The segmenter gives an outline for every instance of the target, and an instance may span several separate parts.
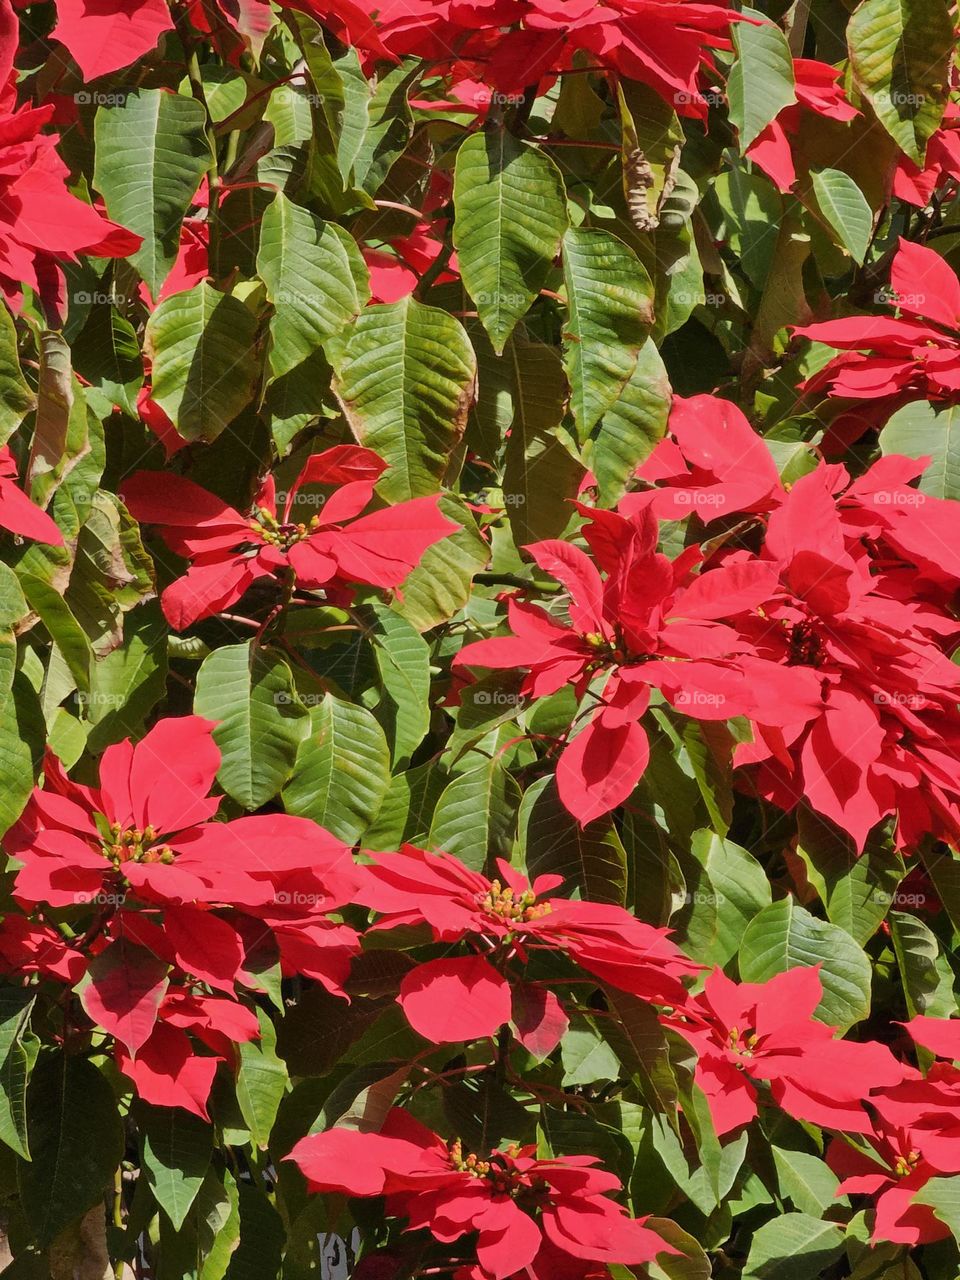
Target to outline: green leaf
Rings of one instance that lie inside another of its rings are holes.
[[[108,1184],[112,1182],[124,1149],[123,1128],[112,1089],[100,1071],[87,1059],[58,1051],[41,1058],[33,1074],[28,1092],[28,1130],[32,1162],[18,1165],[21,1203],[37,1242],[42,1248],[101,1201]]]
[[[786,1213],[768,1222],[755,1231],[743,1275],[743,1280],[810,1280],[812,1276],[822,1275],[843,1250],[844,1233],[836,1223],[820,1220],[804,1213]]]
[[[600,1038],[593,1028],[585,1023],[571,1026],[561,1040],[561,1058],[564,1072],[561,1084],[564,1088],[592,1084],[597,1081],[617,1081],[621,1075],[621,1065],[610,1045]]]
[[[782,1197],[790,1200],[798,1211],[816,1216],[838,1203],[836,1192],[839,1184],[836,1176],[821,1157],[807,1152],[786,1149],[773,1144],[771,1148]]]
[[[14,674],[11,685],[7,683],[12,672],[12,661],[8,661],[8,656],[15,659],[15,647],[11,639],[0,641],[1,666],[5,667],[0,695],[0,834],[5,834],[21,814],[33,788],[34,780],[43,757],[45,729],[42,709],[34,690],[21,671]]]
[[[856,182],[843,171],[832,169],[824,169],[811,174],[813,191],[821,214],[843,247],[858,265],[863,263],[869,246],[873,227],[873,214],[865,197]]]
[[[889,418],[878,438],[883,455],[902,454],[913,458],[930,457],[930,462],[918,482],[920,492],[939,498],[960,499],[960,406],[934,406],[926,401],[918,400],[902,407]]]
[[[270,323],[271,340],[270,367],[274,379],[283,376],[314,354],[318,346],[357,317],[369,298],[364,262],[353,238],[339,226],[325,221],[291,202],[281,191],[267,210],[262,220],[257,269],[266,286],[267,296],[275,311]]]
[[[864,945],[875,932],[886,915],[905,871],[902,857],[883,843],[869,840],[865,849],[859,853],[849,838],[807,808],[801,808],[798,815],[799,840],[797,852],[806,864],[808,876],[824,904],[829,919],[846,930],[859,944]]]
[[[462,278],[497,353],[501,353],[512,331],[544,287],[568,223],[564,178],[552,160],[542,151],[518,140],[513,134],[502,129],[468,136],[458,151],[454,180],[454,239]]]
[[[22,988],[0,988],[0,1140],[25,1160],[29,1160],[26,1095],[31,1073],[39,1051],[40,1042],[30,1029],[30,1020],[35,1000],[35,994]]]
[[[150,603],[128,613],[124,619],[122,644],[93,665],[90,693],[81,700],[86,717],[92,727],[88,741],[90,749],[95,752],[110,744],[136,733],[149,712],[165,693],[167,673],[167,627],[157,603]]]
[[[423,633],[453,617],[467,602],[470,597],[474,574],[484,569],[490,558],[490,548],[478,529],[472,514],[460,499],[442,498],[440,504],[440,513],[462,525],[460,530],[429,548],[403,584],[403,598],[393,606],[414,628]]]
[[[940,125],[949,94],[949,70],[954,48],[953,22],[947,0],[862,0],[847,24],[847,41],[855,83],[871,104],[882,125],[899,147],[922,168],[927,141]]]
[[[716,896],[716,941],[710,952],[709,961],[723,967],[739,951],[745,928],[758,913],[771,903],[771,891],[764,869],[746,849],[710,831],[700,830],[694,834],[691,849],[693,855],[707,874],[712,893]]]
[[[262,1150],[266,1150],[281,1100],[286,1092],[288,1077],[286,1065],[276,1054],[276,1031],[268,1015],[261,1009],[258,1013],[261,1034],[259,1040],[241,1042],[238,1047],[240,1063],[237,1079],[237,1096],[241,1111],[254,1143]]]
[[[40,336],[40,361],[36,418],[26,473],[27,487],[34,502],[45,507],[76,460],[86,441],[86,408],[84,394],[72,370],[71,351],[59,332],[46,332]]]
[[[644,1225],[666,1241],[677,1252],[660,1254],[655,1262],[646,1265],[651,1280],[710,1280],[712,1271],[710,1259],[696,1239],[668,1218],[649,1217]],[[621,1280],[614,1270],[615,1280]],[[632,1274],[628,1272],[623,1279]]]
[[[658,1019],[656,1011],[648,1002],[630,994],[607,987],[606,998],[615,1018],[601,1020],[600,1029],[631,1077],[639,1077],[645,1100],[672,1121],[677,1106],[678,1090],[664,1031]]]
[[[135,327],[116,310],[126,300],[109,296],[92,307],[83,330],[73,344],[73,359],[75,367],[88,383],[97,388],[114,404],[131,417],[137,417],[136,401],[144,378],[143,361]]]
[[[351,845],[359,839],[374,820],[390,784],[390,751],[384,732],[373,715],[363,707],[341,700],[328,693],[312,711],[310,733],[301,744],[292,774],[281,796],[287,812],[312,819]]]
[[[15,572],[0,561],[0,629],[7,629],[23,619],[30,610]]]
[[[542,343],[519,342],[513,339],[504,358],[511,366],[513,381],[513,415],[504,456],[502,491],[516,547],[561,535],[571,519],[571,499],[575,498],[586,470],[576,455],[575,443],[561,425],[565,411],[567,390],[560,360],[554,349]]]
[[[625,900],[627,876],[625,851],[611,819],[604,817],[582,828],[561,803],[552,776],[531,784],[524,795],[519,818],[520,833],[528,874],[532,878],[546,873],[562,875],[565,881],[564,893],[576,886],[586,900],[622,905]]]
[[[756,915],[744,931],[739,956],[741,981],[762,982],[793,967],[820,965],[820,977],[823,987],[823,997],[815,1014],[819,1019],[844,1031],[867,1016],[870,1010],[871,968],[867,956],[844,929],[814,917],[790,897],[775,902]]]
[[[890,932],[902,981],[908,1014],[911,1018],[917,1015],[948,1018],[956,1011],[956,1002],[953,992],[953,975],[948,960],[942,953],[936,936],[921,920],[905,912],[891,911],[889,915]]]
[[[30,606],[38,615],[63,656],[78,687],[85,692],[90,692],[90,673],[93,657],[90,642],[71,611],[61,592],[56,591],[53,586],[27,573],[21,573],[20,584]]]
[[[912,1203],[930,1206],[938,1219],[947,1225],[956,1239],[960,1242],[960,1181],[955,1176],[947,1178],[932,1178],[912,1197]]]
[[[205,129],[206,117],[201,102],[165,90],[140,88],[123,95],[121,104],[99,108],[95,123],[96,161],[93,184],[104,197],[110,217],[143,238],[144,244],[131,258],[155,299],[177,256],[182,220],[211,161]]]
[[[728,76],[727,87],[730,120],[738,130],[741,154],[745,152],[760,133],[783,109],[796,101],[793,61],[788,43],[781,29],[764,14],[746,6],[742,11],[746,18],[760,20],[758,25],[748,21],[731,24],[737,56]]]
[[[564,277],[569,315],[564,335],[565,365],[572,391],[571,407],[581,440],[585,440],[600,418],[614,405],[637,366],[639,352],[653,323],[654,284],[632,249],[615,236],[603,230],[570,228],[563,238]]]
[[[352,155],[353,180],[367,193],[374,196],[383,185],[394,163],[406,150],[413,132],[413,118],[407,100],[407,91],[420,70],[419,62],[408,59],[378,75],[367,105],[367,126],[353,148],[337,147],[342,169],[347,154]],[[345,139],[341,133],[341,145]]]
[[[146,350],[153,363],[152,399],[164,410],[180,434],[189,441],[213,442],[251,400],[260,365],[256,351],[257,319],[253,312],[234,296],[221,293],[205,281],[191,289],[166,298],[149,317],[146,330]]]
[[[498,757],[492,757],[478,767],[460,774],[449,784],[438,799],[429,834],[430,847],[453,854],[473,870],[482,871],[488,860],[496,857],[509,858],[512,832],[520,799],[519,787]]]
[[[396,612],[380,604],[374,604],[375,626],[369,633],[383,688],[383,696],[377,709],[392,744],[391,763],[393,767],[405,765],[428,731],[430,717],[430,647],[416,629]]]
[[[462,436],[475,389],[476,358],[463,326],[448,313],[407,298],[393,304],[366,307],[342,343],[330,346],[335,373],[334,389],[357,440],[381,455],[391,465],[377,489],[386,501],[397,502],[438,491],[449,464],[451,455]]]
[[[279,656],[251,642],[217,649],[204,662],[198,673],[194,711],[218,723],[212,734],[223,756],[217,777],[228,794],[247,809],[255,809],[276,796],[293,771],[299,747],[309,733],[309,713],[296,692],[289,666]]]
[[[35,407],[36,399],[22,373],[19,357],[16,325],[7,307],[0,308],[0,445],[6,443],[28,412]]]
[[[616,400],[603,415],[585,451],[585,461],[596,478],[602,505],[613,506],[619,501],[638,467],[643,463],[666,433],[672,394],[667,372],[656,346],[650,338],[640,348],[636,366]]]
[[[164,1215],[160,1220],[157,1280],[223,1280],[232,1254],[239,1244],[239,1198],[236,1182],[228,1170],[221,1173],[211,1168],[204,1179],[196,1198],[180,1228],[174,1228]]]
[[[164,1211],[175,1229],[180,1229],[196,1199],[210,1165],[213,1148],[213,1128],[199,1117],[176,1107],[148,1107],[142,1126],[143,1139],[142,1158],[144,1172],[157,1203]]]

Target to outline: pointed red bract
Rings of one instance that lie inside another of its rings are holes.
[[[373,499],[375,482],[386,466],[372,451],[353,446],[340,446],[309,458],[279,511],[272,483],[263,488],[251,513],[247,517],[190,481],[175,475],[139,472],[124,483],[122,496],[132,514],[144,524],[154,525],[172,550],[192,561],[187,573],[164,591],[161,602],[170,625],[179,631],[236,603],[257,579],[292,577],[298,587],[349,595],[350,583],[398,589],[429,547],[460,528],[441,514],[436,497],[422,497],[362,515]],[[300,492],[305,486],[323,484],[334,489],[318,503]],[[306,505],[312,513],[307,519],[294,520]]]
[[[388,1215],[407,1219],[409,1230],[425,1230],[445,1244],[476,1232],[476,1265],[468,1273],[480,1280],[503,1280],[526,1273],[543,1276],[542,1266],[551,1258],[638,1265],[675,1250],[640,1220],[635,1220],[611,1197],[622,1189],[618,1178],[598,1168],[599,1161],[593,1156],[562,1156],[548,1160],[535,1159],[535,1146],[513,1147],[480,1156],[465,1153],[459,1139],[448,1144],[403,1111],[393,1109],[380,1133],[335,1129],[301,1139],[286,1158],[299,1166],[314,1191],[336,1191],[356,1197],[385,1196]],[[577,1273],[586,1278],[590,1268]]]

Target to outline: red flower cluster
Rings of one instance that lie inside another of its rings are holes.
[[[776,699],[767,696],[777,666],[756,657],[748,640],[720,620],[743,610],[754,610],[772,595],[777,580],[771,567],[760,561],[732,564],[697,575],[693,571],[702,557],[698,547],[690,547],[674,562],[656,551],[659,530],[647,494],[624,498],[616,512],[580,507],[589,520],[582,533],[595,559],[568,543],[550,540],[526,548],[540,567],[563,583],[570,595],[570,625],[556,619],[539,606],[510,599],[507,612],[514,635],[469,644],[456,656],[455,666],[529,669],[520,692],[538,699],[572,683],[581,697],[591,690],[586,726],[566,745],[557,764],[557,783],[564,805],[584,824],[615,808],[630,795],[649,762],[648,739],[639,722],[649,704],[651,686],[659,688],[671,704],[696,719],[715,720],[745,714],[783,725],[815,708],[819,692],[812,681],[784,681]],[[606,676],[602,691],[594,682]]]
[[[139,249],[142,238],[114,223],[66,189],[69,171],[57,151],[58,135],[39,132],[54,116],[54,105],[17,108],[13,61],[17,46],[18,22],[10,0],[2,0],[0,7],[0,293],[13,308],[20,307],[23,285],[29,285],[43,300],[52,316],[63,311],[63,276],[58,263],[75,260],[80,254],[102,257],[125,257]]]
[[[771,179],[781,192],[791,191],[797,180],[796,163],[794,153],[796,140],[806,119],[812,116],[844,123],[852,120],[860,114],[848,101],[838,81],[841,72],[828,64],[810,59],[795,59],[793,64],[797,103],[783,109],[749,146],[746,155]]]
[[[77,982],[87,1015],[118,1041],[118,1060],[148,1101],[183,1106],[202,1114],[218,1058],[231,1058],[230,1044],[258,1035],[255,1016],[236,1002],[236,987],[259,990],[259,963],[265,957],[340,994],[360,939],[354,931],[328,916],[354,897],[359,878],[348,848],[309,820],[278,814],[214,821],[221,800],[208,795],[221,760],[210,722],[193,716],[161,721],[135,746],[125,741],[104,751],[97,789],[71,781],[53,756],[47,758],[44,787],[36,789],[23,815],[6,839],[7,849],[21,864],[13,891],[20,906],[76,920],[77,909],[94,907],[94,916],[81,937],[51,932],[50,925],[10,918],[0,936],[0,954],[12,965]],[[194,1061],[189,1032],[215,1053]],[[202,995],[198,982],[223,995]]]
[[[363,515],[373,498],[375,484],[388,466],[373,451],[345,444],[311,456],[287,494],[282,513],[278,511],[275,482],[271,475],[263,484],[248,517],[189,480],[172,474],[139,472],[124,483],[123,497],[132,514],[143,523],[156,526],[169,547],[192,562],[187,572],[164,591],[161,602],[170,625],[179,631],[232,605],[260,578],[282,578],[306,590],[326,589],[328,597],[349,598],[348,584],[359,583],[397,589],[430,546],[459,528],[439,512],[437,497],[418,498]],[[334,488],[308,521],[294,522],[292,517],[299,492],[307,484]]]
[[[590,1156],[567,1156],[544,1160],[535,1158],[535,1147],[513,1147],[481,1157],[464,1153],[458,1140],[448,1144],[404,1111],[393,1109],[379,1133],[337,1128],[301,1139],[286,1158],[298,1164],[314,1191],[334,1191],[357,1197],[385,1196],[388,1215],[407,1219],[409,1230],[427,1229],[439,1242],[450,1243],[476,1231],[477,1264],[456,1271],[457,1280],[586,1280],[599,1274],[595,1264],[641,1264],[677,1251],[610,1197],[622,1190],[619,1178],[596,1167],[600,1161]]]
[[[834,1038],[833,1030],[813,1017],[823,995],[817,968],[792,968],[763,984],[735,983],[717,969],[708,977],[702,995],[687,999],[679,1012],[661,1019],[680,1033],[697,1052],[696,1082],[706,1095],[717,1132],[722,1136],[751,1121],[757,1114],[757,1083],[768,1085],[773,1102],[793,1118],[845,1132],[868,1132],[871,1122],[863,1106],[865,1080],[873,1087],[899,1084],[905,1072],[886,1047],[873,1042],[861,1043]]]
[[[713,50],[730,49],[729,25],[740,16],[726,5],[680,0],[496,0],[382,0],[376,7],[376,19],[353,0],[311,0],[300,5],[334,27],[351,43],[375,57],[411,55],[454,66],[460,76],[482,80],[503,93],[516,93],[572,66],[577,53],[585,53],[594,65],[650,85],[683,115],[704,115],[707,105],[697,86],[698,70]]]
[[[761,795],[790,810],[801,797],[863,845],[869,830],[890,814],[896,817],[898,845],[909,848],[926,831],[955,844],[960,840],[960,794],[951,760],[960,738],[960,676],[947,648],[960,631],[950,604],[960,578],[960,559],[953,544],[954,506],[910,487],[927,461],[884,457],[853,483],[844,467],[822,464],[785,490],[768,449],[735,407],[705,396],[677,401],[666,439],[637,474],[651,488],[623,499],[617,513],[580,508],[590,519],[582,531],[596,563],[571,544],[548,542],[527,548],[540,567],[560,580],[570,593],[570,623],[513,597],[507,604],[513,635],[477,642],[460,651],[455,663],[475,667],[528,669],[520,692],[537,699],[572,683],[585,701],[586,726],[565,746],[556,767],[560,795],[570,812],[586,823],[627,800],[648,762],[647,736],[640,722],[655,686],[675,709],[698,719],[749,718],[754,742],[739,745],[734,760]],[[721,545],[694,574],[703,553],[692,545],[673,564],[658,552],[655,514],[671,520],[695,513],[704,524],[748,514],[763,533],[752,551]]]
[[[356,898],[382,915],[374,930],[388,930],[403,926],[427,926],[435,942],[468,942],[472,955],[427,961],[413,968],[403,979],[398,998],[412,1027],[435,1044],[494,1035],[513,1016],[520,1040],[545,1054],[557,1045],[567,1023],[558,1001],[551,991],[528,985],[511,971],[536,949],[565,953],[583,970],[613,986],[649,1000],[670,1005],[684,999],[683,977],[699,970],[669,942],[666,931],[646,925],[621,907],[545,896],[562,882],[559,876],[542,876],[531,883],[503,860],[497,861],[502,879],[492,881],[450,856],[407,846],[401,852],[374,854]]]
[[[797,334],[841,351],[802,385],[808,397],[823,391],[838,399],[870,402],[870,413],[879,426],[900,404],[919,399],[938,401],[956,400],[960,394],[960,282],[941,256],[933,250],[902,239],[891,267],[889,302],[902,312],[898,317],[860,315],[821,322],[796,329]]]
[[[869,1103],[875,1117],[872,1129],[866,1132],[863,1146],[837,1137],[825,1153],[829,1165],[842,1179],[837,1194],[872,1195],[875,1205],[873,1238],[911,1246],[944,1238],[951,1233],[928,1205],[915,1203],[916,1195],[932,1178],[960,1174],[960,1069],[946,1062],[937,1062],[925,1078],[909,1068],[902,1083],[870,1091]],[[957,1060],[960,1055],[960,1022],[917,1016],[905,1025],[915,1042],[939,1057]]]

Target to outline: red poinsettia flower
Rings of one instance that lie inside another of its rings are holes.
[[[657,488],[649,506],[660,520],[674,520],[696,515],[704,524],[733,514],[767,512],[780,503],[784,493],[772,453],[737,406],[711,394],[685,398],[674,395],[668,425],[669,437],[660,442],[635,474],[637,478]]]
[[[0,291],[12,307],[20,306],[23,286],[28,285],[40,295],[51,312],[62,312],[63,279],[58,262],[74,260],[81,254],[102,257],[125,257],[139,249],[142,238],[105,218],[100,212],[70,193],[65,185],[69,172],[56,150],[58,136],[39,132],[53,114],[54,106],[14,110],[9,92],[0,99]],[[5,84],[14,49],[10,47],[7,69],[0,63],[0,86]]]
[[[63,545],[64,540],[61,531],[51,517],[29,499],[19,486],[17,465],[9,448],[5,446],[0,449],[0,526],[19,536],[50,545]]]
[[[181,1108],[209,1121],[207,1103],[220,1062],[234,1063],[237,1044],[259,1037],[259,1025],[256,1015],[244,1005],[223,998],[194,993],[184,988],[163,992],[149,1036],[132,1053],[126,1045],[117,1043],[116,1058],[119,1068],[133,1083],[141,1100],[156,1106]],[[209,1052],[197,1053],[196,1040]]]
[[[53,927],[10,912],[0,925],[0,968],[4,973],[13,975],[36,974],[73,985],[80,981],[86,969],[86,957],[70,945]]]
[[[682,977],[699,971],[668,939],[668,931],[650,927],[619,906],[545,896],[563,881],[558,875],[539,876],[532,884],[507,863],[498,859],[500,878],[492,881],[449,855],[406,846],[399,853],[374,853],[356,898],[383,916],[372,928],[380,930],[406,926],[427,926],[436,942],[466,941],[476,949],[472,955],[434,960],[418,965],[403,978],[398,999],[412,1027],[437,1044],[490,1036],[514,1016],[519,1039],[547,1052],[556,1045],[567,1021],[554,994],[526,984],[516,971],[533,949],[550,950],[568,954],[579,967],[606,983],[649,1000],[672,1005],[685,999]],[[553,1043],[545,1036],[552,1027]]]
[[[422,497],[362,515],[373,499],[375,483],[388,467],[373,451],[345,444],[311,456],[287,495],[282,513],[278,513],[273,476],[267,478],[248,517],[191,481],[169,473],[139,472],[123,484],[123,498],[132,514],[141,522],[156,526],[170,549],[192,561],[187,573],[163,591],[162,606],[169,623],[178,631],[235,603],[258,578],[292,576],[302,589],[343,588],[352,582],[397,589],[431,545],[459,529],[438,510],[438,497]],[[338,486],[309,521],[294,523],[292,518],[298,493],[304,485]]]
[[[57,21],[52,36],[66,47],[88,81],[128,66],[153,50],[164,32],[173,30],[174,23],[166,0],[56,0]]]
[[[870,553],[873,588],[901,600],[916,619],[918,598],[927,599],[930,585],[938,589],[939,615],[925,617],[932,630],[951,634],[957,623],[943,615],[942,589],[953,590],[960,579],[960,555],[952,535],[960,509],[954,501],[935,497],[912,487],[930,465],[930,457],[916,459],[886,454],[853,481],[844,466],[834,466],[827,472],[849,552]],[[704,525],[716,519],[769,513],[787,498],[769,449],[736,406],[718,397],[705,395],[684,399],[675,395],[669,425],[669,438],[662,441],[636,473],[638,480],[657,487],[649,505],[661,520],[684,519],[693,513]]]
[[[807,682],[817,694],[810,708],[790,725],[766,726],[754,716],[755,742],[738,746],[735,763],[761,765],[756,781],[761,794],[789,809],[803,796],[811,806],[848,832],[861,849],[871,828],[889,814],[897,814],[899,841],[908,844],[925,829],[954,842],[960,832],[960,794],[948,755],[960,732],[958,670],[943,650],[935,613],[921,604],[906,608],[902,599],[877,592],[869,556],[861,542],[849,541],[831,491],[838,479],[836,468],[822,467],[796,482],[786,500],[770,517],[762,556],[777,567],[781,587],[760,607],[736,621],[762,658],[776,661],[794,682]],[[954,634],[955,624],[944,619],[944,635]]]
[[[952,1060],[935,1062],[925,1076],[910,1070],[901,1084],[872,1092],[869,1100],[871,1106],[890,1131],[908,1131],[919,1156],[942,1174],[960,1174],[960,1071],[956,1064],[960,1057],[960,1019],[950,1020],[918,1015],[904,1025],[914,1042],[942,1059]]]
[[[776,587],[768,565],[752,560],[693,575],[701,551],[691,546],[674,562],[656,551],[659,526],[649,507],[656,494],[628,495],[616,511],[581,509],[591,519],[582,531],[597,563],[570,542],[546,541],[525,548],[540,567],[563,583],[570,595],[569,625],[539,607],[511,597],[507,614],[514,635],[470,643],[456,656],[455,667],[528,669],[520,693],[537,699],[571,684],[581,696],[601,675],[607,677],[601,693],[595,683],[585,726],[564,749],[557,764],[557,785],[564,805],[584,825],[626,800],[648,766],[649,742],[639,721],[648,707],[651,686],[658,687],[673,706],[696,719],[727,719],[738,714],[762,715],[778,725],[814,711],[820,696],[816,681],[781,681],[776,669],[754,655],[752,643],[719,619],[759,606]],[[770,697],[769,679],[779,679],[776,698]]]
[[[847,123],[860,113],[850,104],[838,82],[840,73],[836,68],[817,60],[798,58],[793,61],[797,102],[784,108],[748,147],[746,154],[774,183],[785,194],[795,186],[797,178],[794,150],[795,142],[807,118],[826,119]]]
[[[922,207],[928,204],[934,193],[949,180],[960,181],[960,106],[950,101],[946,107],[941,125],[927,141],[922,169],[904,153],[899,156],[893,179],[893,194],[899,199],[913,206]]]
[[[827,392],[830,396],[854,401],[871,401],[871,411],[880,426],[895,408],[913,399],[952,400],[960,396],[960,282],[945,261],[932,249],[902,239],[891,267],[889,301],[903,313],[898,317],[863,315],[825,321],[795,329],[796,334],[835,348],[840,352],[801,386],[806,395]]]
[[[697,86],[698,71],[713,50],[730,49],[729,26],[741,16],[724,5],[670,0],[478,0],[457,0],[439,5],[433,0],[380,0],[372,20],[368,9],[350,0],[299,0],[298,6],[333,25],[350,43],[376,57],[411,55],[447,65],[473,64],[473,75],[502,92],[518,92],[572,66],[577,53],[586,54],[594,65],[650,85],[683,115],[706,115],[706,103]]]
[[[761,984],[733,982],[718,969],[708,977],[702,995],[687,1000],[680,1013],[661,1017],[664,1024],[677,1030],[697,1051],[696,1082],[706,1095],[717,1133],[723,1135],[751,1121],[757,1114],[758,1084],[768,1086],[773,1102],[796,1119],[849,1132],[869,1132],[872,1123],[861,1103],[870,1089],[900,1082],[905,1072],[886,1047],[875,1042],[859,1043],[835,1038],[833,1029],[812,1016],[824,995],[817,968],[793,968]]]
[[[164,34],[174,29],[174,22],[167,0],[56,0],[57,24],[51,35],[64,45],[88,81],[129,66],[152,52]],[[185,0],[185,15],[198,32],[211,38],[230,55],[236,56],[248,45],[261,43],[273,24],[272,12],[268,0]]]
[[[212,723],[196,716],[162,720],[135,746],[128,741],[107,748],[101,759],[99,788],[72,783],[53,756],[46,759],[45,786],[35,790],[22,817],[5,839],[9,852],[22,862],[13,891],[21,906],[42,903],[55,908],[93,905],[112,921],[111,930],[206,983],[232,993],[235,981],[244,978],[245,951],[241,921],[223,918],[211,908],[226,908],[267,925],[288,969],[313,976],[339,995],[359,940],[353,931],[325,917],[352,899],[358,880],[348,847],[310,820],[279,814],[247,816],[227,822],[213,821],[221,800],[208,794],[220,764],[220,753],[211,736]],[[162,930],[153,918],[162,909]]]
[[[447,1143],[407,1113],[394,1108],[379,1134],[339,1128],[301,1139],[286,1158],[299,1166],[313,1191],[334,1191],[357,1197],[386,1196],[387,1214],[408,1219],[408,1230],[426,1230],[445,1245],[476,1232],[476,1263],[457,1273],[474,1280],[578,1278],[594,1274],[591,1263],[638,1265],[675,1250],[611,1198],[622,1190],[619,1179],[598,1167],[600,1160],[591,1156],[563,1156],[546,1160],[535,1159],[535,1146],[512,1147],[479,1156],[465,1153],[459,1141]]]
[[[892,1128],[878,1120],[873,1131],[867,1134],[868,1150],[863,1150],[840,1138],[835,1138],[826,1149],[826,1162],[840,1180],[836,1195],[868,1195],[874,1198],[873,1242],[888,1241],[898,1244],[915,1245],[945,1239],[950,1235],[950,1228],[938,1219],[930,1206],[914,1203],[915,1195],[940,1171],[922,1156],[912,1131],[907,1128]]]

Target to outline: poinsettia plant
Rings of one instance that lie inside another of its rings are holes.
[[[960,1263],[960,476],[955,419],[960,409],[960,17],[945,0],[741,4],[708,0],[0,0],[0,1273],[25,1280],[957,1280]]]

